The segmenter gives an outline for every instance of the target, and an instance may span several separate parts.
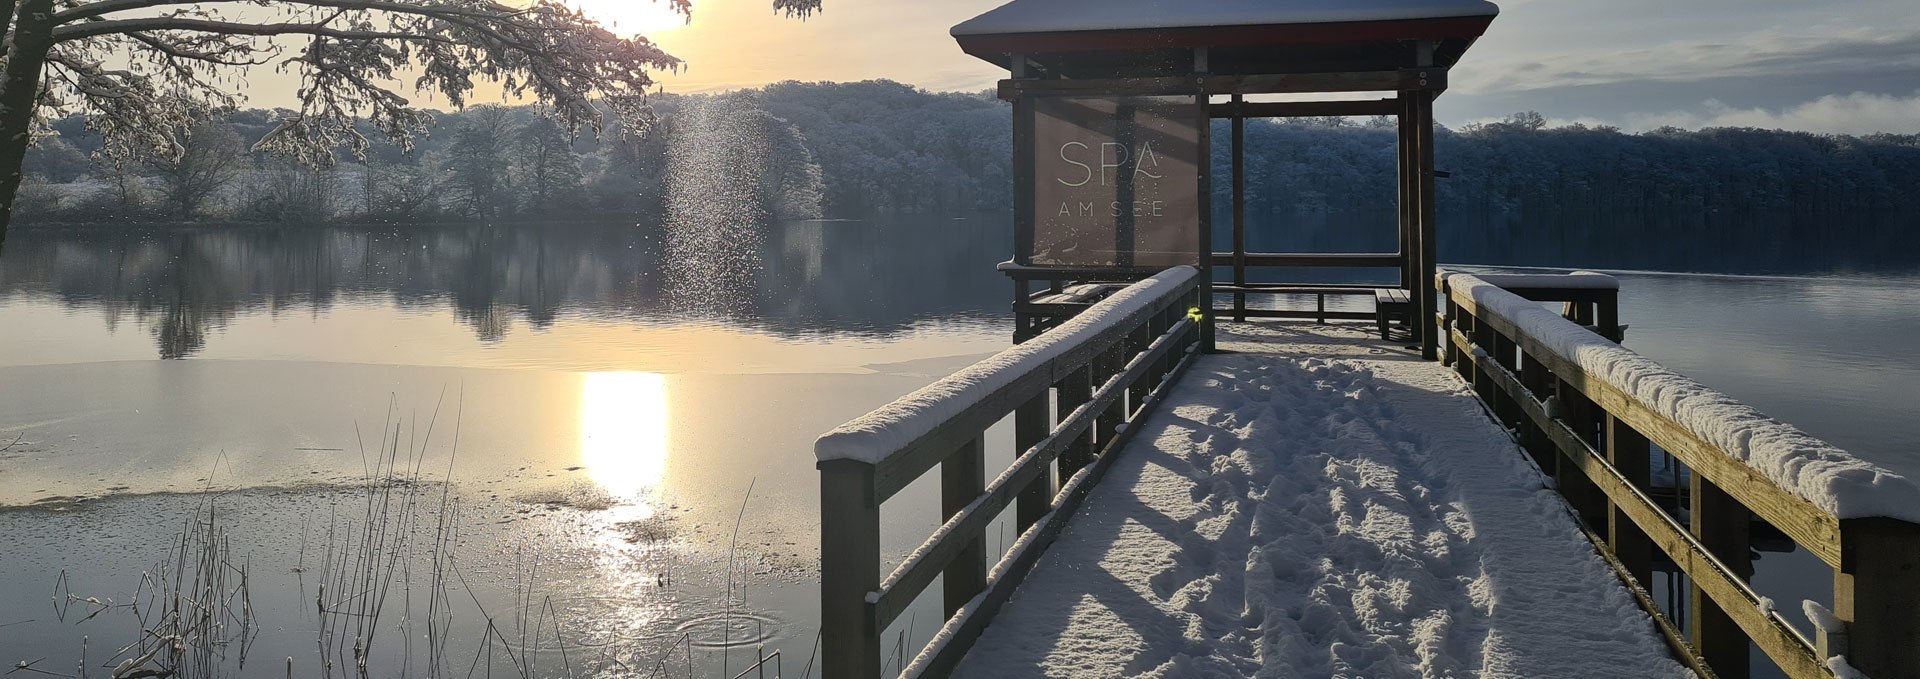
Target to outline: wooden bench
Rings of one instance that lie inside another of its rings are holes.
[[[1408,290],[1394,288],[1383,288],[1375,291],[1376,317],[1381,340],[1391,340],[1392,321],[1397,320],[1404,324],[1410,337],[1412,333],[1413,304]]]

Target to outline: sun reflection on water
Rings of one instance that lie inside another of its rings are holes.
[[[666,380],[663,374],[644,372],[603,372],[587,374],[583,383],[580,413],[580,458],[588,477],[617,501],[632,506],[627,519],[645,519],[653,513],[666,466],[668,443],[668,414]]]

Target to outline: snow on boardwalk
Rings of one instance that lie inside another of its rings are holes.
[[[973,648],[957,675],[963,677],[1690,677],[1669,655],[1646,616],[1576,528],[1563,503],[1452,373],[1409,352],[1367,341],[1361,331],[1297,325],[1222,325],[1221,354],[1201,357],[1133,439],[1083,507]]]

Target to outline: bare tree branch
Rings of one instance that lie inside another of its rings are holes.
[[[99,21],[57,28],[52,32],[55,43],[103,35],[158,31],[190,31],[231,35],[265,36],[303,34],[351,40],[379,40],[383,39],[428,41],[452,43],[450,38],[407,32],[344,30],[313,23],[276,23],[258,24],[169,17],[153,17]]]

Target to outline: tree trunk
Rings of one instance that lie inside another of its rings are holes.
[[[22,182],[22,167],[30,136],[31,124],[38,97],[44,65],[52,44],[53,0],[25,0],[20,3],[11,35],[13,44],[7,60],[4,80],[0,80],[0,252],[4,252],[4,240],[10,224],[17,192]]]

